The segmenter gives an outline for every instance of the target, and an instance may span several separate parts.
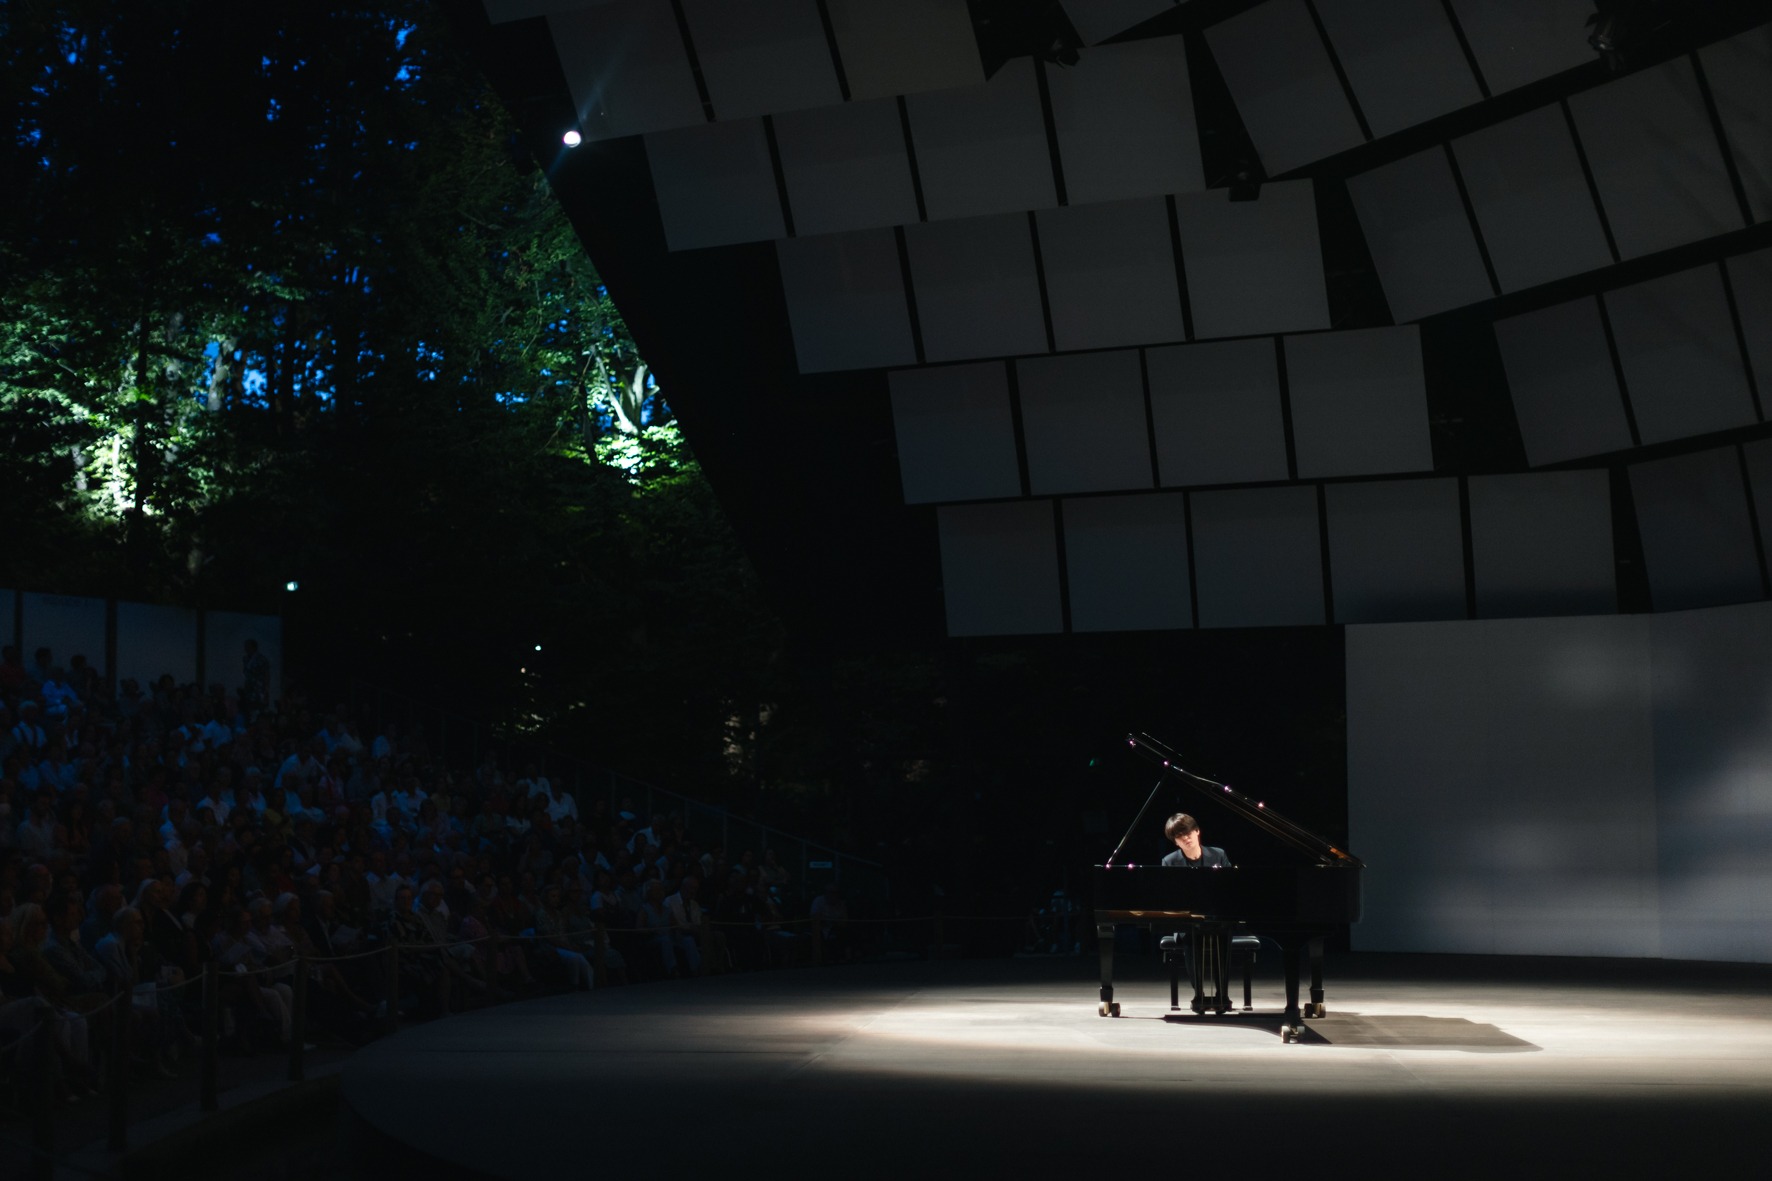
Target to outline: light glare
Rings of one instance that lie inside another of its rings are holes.
[[[570,148],[579,146],[582,141],[582,135],[578,130],[574,129],[565,132],[562,138],[565,145]]]

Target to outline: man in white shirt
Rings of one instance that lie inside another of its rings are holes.
[[[547,814],[556,824],[568,816],[576,823],[580,817],[574,796],[550,786],[548,792],[550,801],[547,807]]]

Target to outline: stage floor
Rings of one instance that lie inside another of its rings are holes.
[[[350,1149],[366,1176],[426,1155],[437,1176],[534,1177],[619,1169],[623,1176],[660,1177],[813,1170],[847,1178],[1006,1169],[1040,1175],[1209,1168],[1231,1177],[1297,1172],[1422,1177],[1472,1174],[1766,1176],[1763,1129],[1772,1119],[1772,973],[1756,969],[1347,955],[1328,961],[1328,1017],[1310,1021],[1302,1044],[1280,1042],[1278,981],[1257,979],[1256,1017],[1171,1015],[1166,982],[1152,961],[1121,959],[1121,1019],[1097,1017],[1092,961],[1031,959],[877,965],[732,976],[598,991],[505,1006],[416,1027],[357,1052],[345,1068],[342,1091]]]

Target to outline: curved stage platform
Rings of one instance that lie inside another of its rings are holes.
[[[1277,981],[1258,981],[1257,1016],[1170,1015],[1167,984],[1149,963],[1126,964],[1121,1019],[1097,1017],[1091,964],[1072,960],[912,963],[755,974],[606,990],[509,1005],[416,1027],[358,1052],[345,1068],[342,1090],[347,1151],[360,1175],[529,1178],[619,1171],[625,1177],[804,1175],[894,1177],[985,1170],[1043,1176],[1206,1168],[1228,1178],[1286,1173],[1427,1177],[1474,1174],[1762,1175],[1761,1126],[1772,1105],[1772,970],[1700,966],[1348,956],[1331,958],[1328,1017],[1310,1021],[1301,1045],[1279,1040]]]

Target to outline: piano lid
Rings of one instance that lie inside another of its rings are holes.
[[[1201,794],[1216,801],[1282,840],[1314,856],[1324,864],[1356,868],[1364,866],[1360,860],[1308,829],[1286,818],[1261,802],[1252,799],[1224,784],[1187,770],[1173,749],[1146,733],[1130,733],[1127,737],[1129,745],[1138,753],[1162,765],[1166,777],[1171,774]]]

